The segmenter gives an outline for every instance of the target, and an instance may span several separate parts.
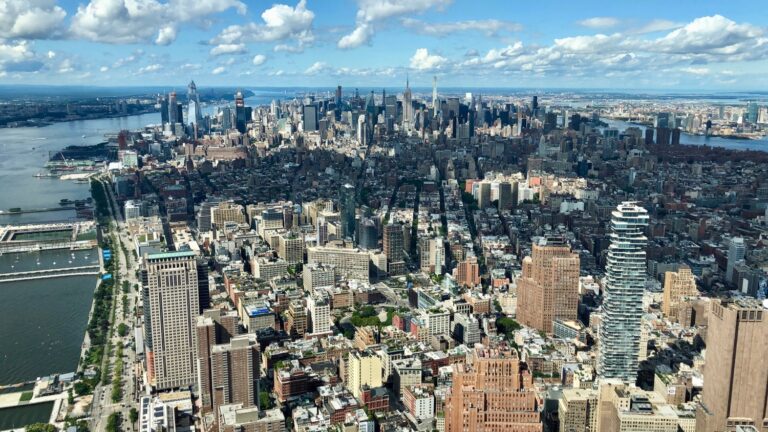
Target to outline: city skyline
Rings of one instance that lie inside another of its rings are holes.
[[[434,75],[441,87],[558,88],[747,90],[760,88],[768,82],[768,31],[760,23],[766,22],[767,13],[748,1],[728,4],[665,5],[661,8],[646,4],[548,4],[517,5],[510,11],[501,2],[489,2],[482,9],[466,2],[423,0],[405,3],[393,1],[249,3],[232,0],[214,2],[103,0],[81,3],[70,1],[40,0],[30,2],[8,1],[0,25],[5,37],[0,44],[0,84],[95,85],[180,85],[179,75],[193,77],[199,85],[286,86],[328,87],[341,83],[346,86],[396,86],[409,75],[412,87],[428,88]]]

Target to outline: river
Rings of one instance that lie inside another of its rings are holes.
[[[686,133],[681,133],[680,140],[680,144],[687,145],[706,145],[714,147],[721,147],[736,150],[747,150],[768,151],[768,138],[764,138],[757,140],[753,140],[731,139],[714,136],[707,137],[702,135],[693,135]],[[622,131],[629,127],[636,127],[640,129],[644,132],[647,127],[622,121],[609,119],[600,119],[611,127],[616,128],[620,131]]]

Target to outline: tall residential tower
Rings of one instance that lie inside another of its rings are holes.
[[[615,378],[634,383],[637,377],[639,348],[643,307],[642,301],[646,278],[646,254],[645,250],[647,239],[644,232],[649,222],[647,211],[636,202],[623,202],[612,213],[610,243],[607,259],[603,307],[603,321],[600,327],[599,338],[598,374],[602,378],[610,379]]]

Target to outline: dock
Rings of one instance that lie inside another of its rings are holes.
[[[94,275],[98,274],[100,268],[99,264],[94,264],[92,265],[62,268],[26,271],[0,274],[0,283],[7,282],[52,278],[67,276]]]

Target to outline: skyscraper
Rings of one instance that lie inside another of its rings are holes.
[[[196,84],[192,80],[188,86],[188,92],[187,96],[188,102],[188,117],[187,119],[188,123],[193,124],[197,127],[199,127],[201,123],[202,119],[201,107],[198,93],[197,92]]]
[[[308,105],[304,105],[302,110],[303,131],[314,131],[318,130],[318,115],[317,106],[313,104]]]
[[[169,122],[169,118],[168,99],[163,95],[158,95],[156,107],[159,109],[161,116],[161,123],[164,127]]]
[[[453,383],[445,403],[445,432],[475,432],[479,431],[492,432],[539,432],[543,430],[537,405],[537,398],[533,384],[533,377],[525,365],[519,359],[516,350],[491,349],[483,347],[478,347],[473,350],[471,361],[465,364],[454,364]]]
[[[241,91],[238,91],[235,96],[235,127],[239,132],[244,133],[246,132],[246,124],[247,122],[245,104],[243,95]]]
[[[648,224],[649,218],[646,210],[634,202],[622,202],[612,213],[610,238],[611,242],[608,250],[603,305],[603,319],[599,333],[599,353],[597,365],[598,373],[602,378],[615,378],[634,383],[637,377],[641,319],[643,304],[642,299],[645,286],[646,264],[646,254],[645,249],[647,241],[644,231]]]
[[[552,333],[553,320],[573,320],[577,319],[579,278],[580,272],[580,260],[578,254],[572,252],[570,246],[560,238],[541,238],[538,242],[533,244],[532,257],[526,257],[523,262],[523,272],[517,283],[518,291],[518,305],[517,314],[519,321],[523,324],[544,332]]]
[[[342,186],[340,190],[339,200],[340,206],[341,228],[342,238],[354,238],[356,219],[356,206],[355,189],[352,185],[347,183]]]
[[[202,410],[211,411],[213,404],[213,386],[212,382],[211,351],[212,347],[218,344],[228,343],[232,337],[239,333],[238,316],[236,311],[225,311],[221,309],[209,309],[196,318],[197,367],[198,371],[198,388]]]
[[[715,300],[711,302],[708,320],[706,362],[704,369],[704,379],[703,396],[697,409],[696,424],[696,432],[717,432],[734,430],[735,425],[750,425],[760,430],[765,430],[766,418],[768,418],[768,368],[765,363],[768,353],[768,313],[764,304],[754,298]]]
[[[437,87],[437,77],[433,76],[432,102],[433,113],[433,117],[436,117],[439,108],[438,104]]]
[[[178,108],[177,95],[175,91],[169,92],[168,103],[168,122],[172,125],[182,122],[182,119],[179,119],[178,112]]]
[[[409,86],[409,81],[407,77],[406,83],[406,87],[403,96],[403,113],[402,124],[405,129],[410,129],[412,125],[414,115],[413,108],[412,98],[412,94],[411,90]]]
[[[150,384],[157,390],[188,387],[194,385],[197,380],[195,350],[195,323],[199,310],[199,293],[197,265],[194,252],[169,252],[146,255],[142,275],[146,356],[147,368]]]
[[[744,259],[746,252],[746,246],[743,237],[734,237],[730,240],[725,278],[728,285],[733,284],[733,271],[737,262]]]
[[[689,267],[683,266],[676,272],[665,272],[664,281],[664,287],[662,309],[663,314],[669,319],[676,322],[678,319],[678,309],[681,302],[686,297],[698,296],[695,279]]]

